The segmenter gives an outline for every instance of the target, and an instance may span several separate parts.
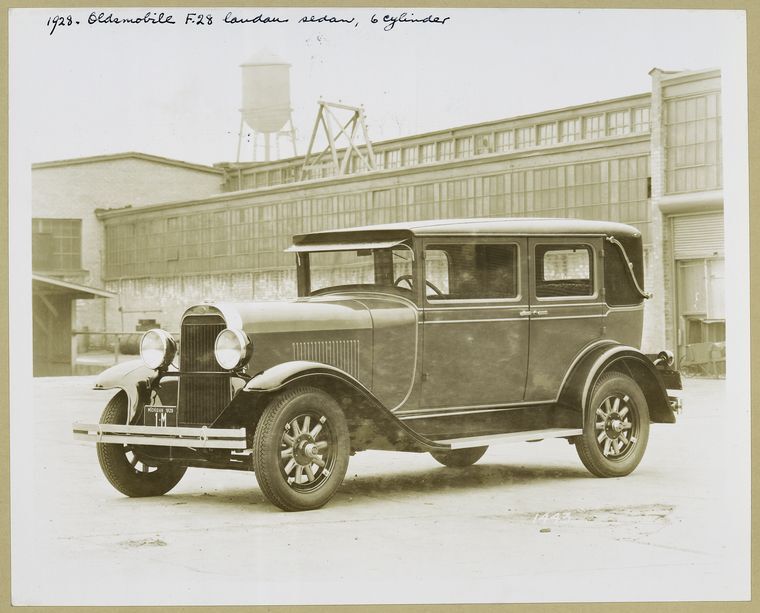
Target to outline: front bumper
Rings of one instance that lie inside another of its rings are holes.
[[[199,427],[161,427],[134,425],[110,424],[90,424],[76,423],[72,425],[74,439],[100,443],[109,443],[206,449],[219,449],[246,450],[246,428],[230,429]]]

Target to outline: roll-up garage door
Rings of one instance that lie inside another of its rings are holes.
[[[723,256],[724,250],[724,241],[723,218],[722,212],[700,215],[673,217],[673,242],[675,259],[684,259],[703,258],[715,256]]]

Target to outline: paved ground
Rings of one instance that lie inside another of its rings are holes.
[[[284,513],[267,504],[252,473],[192,469],[172,493],[156,499],[127,499],[111,489],[99,470],[93,446],[71,440],[71,421],[96,419],[111,393],[90,391],[92,377],[35,379],[33,406],[14,423],[32,427],[34,447],[15,447],[14,455],[14,601],[18,604],[199,604],[373,602],[480,602],[745,598],[748,594],[746,560],[744,465],[735,455],[745,449],[729,425],[745,421],[748,409],[727,404],[724,381],[686,380],[685,413],[676,426],[654,425],[646,457],[635,473],[623,479],[595,479],[584,470],[572,446],[558,440],[493,447],[477,465],[466,469],[446,469],[426,455],[366,451],[352,458],[345,484],[327,508],[307,513]]]

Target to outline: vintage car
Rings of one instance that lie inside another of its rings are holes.
[[[227,303],[213,300],[190,307],[182,316],[179,344],[169,333],[155,328],[141,338],[141,360],[119,364],[98,376],[95,388],[119,390],[107,405],[98,424],[74,424],[74,437],[96,442],[101,469],[114,487],[127,496],[158,496],[174,488],[189,466],[254,471],[262,491],[271,502],[285,510],[310,510],[324,505],[341,485],[351,454],[366,449],[428,453],[445,466],[464,467],[476,462],[491,444],[561,438],[574,445],[584,466],[597,477],[619,477],[631,473],[643,457],[652,422],[673,423],[680,406],[681,380],[669,351],[647,355],[640,352],[644,301],[641,233],[636,228],[618,223],[576,220],[511,218],[419,221],[296,235],[291,248],[297,263],[298,298],[284,302]]]

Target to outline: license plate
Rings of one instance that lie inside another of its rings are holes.
[[[146,406],[144,412],[144,423],[146,426],[167,427],[177,426],[177,406]]]

